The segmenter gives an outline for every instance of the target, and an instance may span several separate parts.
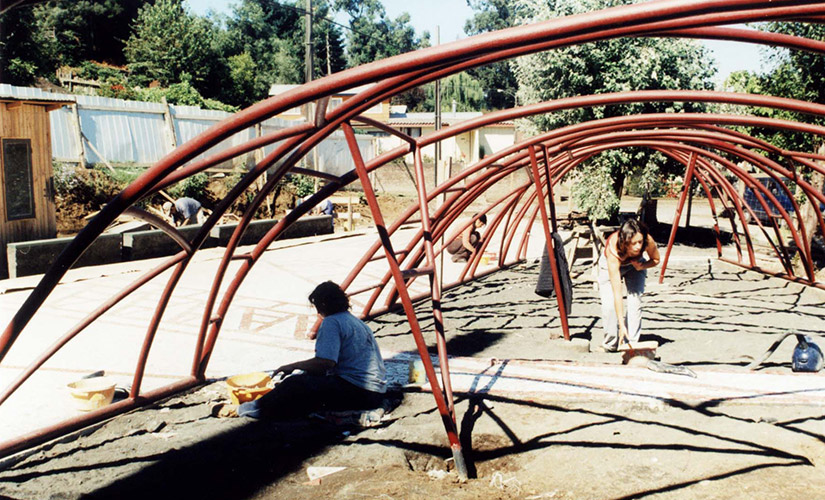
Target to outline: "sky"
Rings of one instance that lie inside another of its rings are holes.
[[[439,31],[441,44],[468,37],[463,30],[466,19],[472,16],[473,12],[465,0],[384,0],[383,3],[389,17],[394,18],[404,12],[410,13],[411,23],[418,33],[429,30],[431,37],[431,43],[435,44],[437,27]],[[710,50],[717,62],[718,72],[715,79],[719,84],[732,72],[738,70],[747,70],[758,73],[762,68],[760,50],[758,45],[721,41],[702,41]],[[194,13],[202,15],[211,9],[220,13],[230,13],[229,5],[235,2],[223,0],[187,0]],[[338,21],[346,25],[346,15]]]

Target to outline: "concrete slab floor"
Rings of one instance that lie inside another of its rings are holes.
[[[715,401],[775,404],[791,401],[825,406],[825,379],[820,375],[799,375],[789,372],[791,341],[781,347],[759,373],[746,372],[744,365],[768,347],[775,337],[790,328],[814,334],[824,331],[823,292],[707,260],[715,255],[715,248],[678,247],[673,253],[666,282],[660,286],[651,272],[646,296],[645,339],[658,340],[661,361],[691,367],[697,379],[620,365],[620,355],[601,353],[595,347],[601,339],[598,300],[587,263],[575,266],[574,310],[570,320],[573,343],[548,337],[559,333],[556,303],[532,294],[543,237],[531,237],[527,264],[490,276],[448,292],[444,300],[454,391],[481,391],[571,399],[609,398],[654,400],[679,399],[702,405]],[[264,369],[311,356],[313,345],[304,335],[316,317],[305,297],[317,283],[329,279],[340,282],[377,236],[372,232],[276,242],[239,289],[227,316],[206,376],[216,378]],[[104,370],[122,386],[130,385],[138,353],[168,271],[104,315],[56,355],[0,408],[0,442],[78,414],[64,385],[96,370]],[[25,330],[0,367],[0,387],[5,387],[33,359],[96,306],[160,262],[155,260],[82,269],[70,272]],[[188,375],[206,296],[222,253],[219,248],[201,251],[182,278],[168,308],[151,352],[142,389],[150,390]],[[371,321],[395,383],[405,383],[408,362],[416,356],[406,320],[393,312]],[[0,316],[4,325],[22,303],[36,279],[1,281]],[[385,271],[372,263],[352,287],[356,289],[376,282]],[[462,267],[445,259],[444,282],[454,281]],[[420,303],[422,327],[431,341],[432,323],[427,314],[428,303]],[[400,247],[415,231],[406,229],[393,240]],[[353,298],[353,311],[360,311],[366,295]],[[427,291],[426,278],[415,283],[413,291]],[[230,278],[239,263],[230,265]],[[531,233],[542,235],[539,225]]]

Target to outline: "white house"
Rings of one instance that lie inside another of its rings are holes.
[[[515,127],[512,120],[493,124],[446,139],[441,143],[441,157],[445,160],[451,158],[456,163],[472,164],[489,155],[514,144],[515,138]],[[414,138],[435,132],[435,112],[417,113],[406,113],[406,106],[392,106],[387,124]],[[442,129],[464,121],[481,116],[482,112],[443,112],[441,117]],[[402,140],[396,136],[384,135],[379,138],[379,152],[391,150],[402,144]],[[431,145],[423,148],[422,153],[425,157],[435,158],[435,146]],[[408,156],[407,161],[412,163],[412,158]]]

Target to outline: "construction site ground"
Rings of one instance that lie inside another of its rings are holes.
[[[227,397],[222,376],[264,369],[312,355],[312,342],[302,338],[312,318],[305,294],[321,279],[341,280],[376,234],[287,243],[269,252],[237,296],[238,314],[227,318],[205,386],[1,461],[0,496],[18,499],[69,498],[140,498],[303,499],[512,498],[535,499],[819,499],[825,489],[825,373],[792,373],[790,363],[794,343],[790,338],[754,372],[746,366],[789,330],[818,337],[825,326],[825,291],[770,277],[717,261],[715,242],[680,241],[674,249],[663,285],[658,283],[658,269],[648,275],[642,340],[656,340],[658,360],[689,369],[695,376],[654,371],[643,365],[622,365],[621,354],[601,352],[600,306],[588,259],[575,261],[570,342],[561,338],[557,303],[534,294],[542,236],[536,225],[525,263],[446,291],[443,304],[459,434],[471,479],[458,482],[446,435],[429,386],[408,385],[409,364],[417,355],[404,313],[394,311],[371,320],[399,402],[377,427],[363,428],[310,419],[283,423],[211,417],[210,405]],[[46,366],[27,394],[0,407],[4,440],[72,411],[60,386],[100,367],[127,383],[142,330],[132,342],[131,322],[154,305],[145,297],[119,309],[87,342],[104,342],[118,324],[117,341],[92,357],[82,342]],[[12,350],[0,369],[4,387],[26,357],[51,341],[47,332],[72,318],[78,297],[102,296],[138,275],[122,266],[73,275],[44,306],[45,319],[30,326],[36,334]],[[175,323],[158,333],[157,360],[146,369],[148,389],[187,374],[190,352],[200,318],[190,310],[211,283],[209,275],[181,281],[186,300],[169,305]],[[0,294],[0,308],[10,316],[26,294],[26,281],[17,281]],[[423,329],[434,354],[433,327],[426,300],[417,305]],[[457,276],[461,265],[446,261],[445,283]],[[309,479],[324,467],[342,468],[318,480]],[[670,220],[665,207],[660,203],[660,220]],[[205,252],[201,266],[217,258]]]

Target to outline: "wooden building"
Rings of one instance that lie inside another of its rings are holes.
[[[0,248],[0,277],[7,277],[6,244],[14,242],[56,237],[56,222],[49,112],[73,102],[65,99],[53,100],[48,98],[17,96],[2,92],[0,96]]]

